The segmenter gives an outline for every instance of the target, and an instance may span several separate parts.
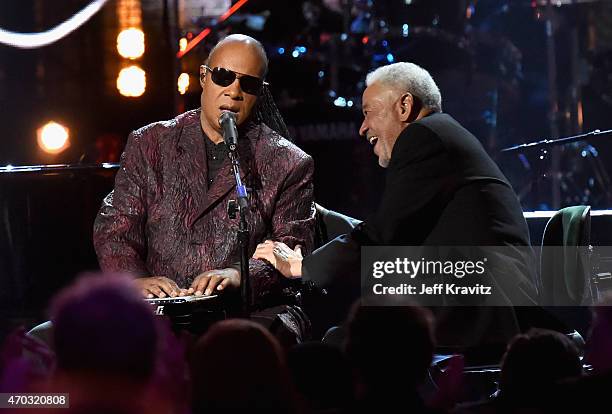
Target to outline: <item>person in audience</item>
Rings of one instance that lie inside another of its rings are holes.
[[[607,294],[593,310],[593,317],[589,335],[587,340],[585,360],[591,367],[592,371],[583,376],[570,379],[562,382],[551,394],[548,399],[552,411],[560,412],[565,411],[597,413],[610,413],[609,393],[612,388],[612,295]]]
[[[492,399],[473,403],[464,404],[459,412],[475,413],[479,414],[501,412],[545,412],[551,408],[551,398],[555,398],[553,391],[559,381],[582,375],[582,365],[579,354],[579,349],[569,337],[556,331],[537,328],[532,328],[527,332],[516,336],[510,342],[502,359],[498,391]]]
[[[347,413],[352,404],[353,397],[352,382],[352,372],[346,356],[340,348],[329,344],[317,342],[310,342],[296,345],[288,351],[288,363],[300,400],[301,406],[306,413]]]
[[[434,347],[433,324],[433,316],[429,310],[415,306],[393,307],[381,307],[361,306],[358,302],[353,308],[349,317],[346,344],[346,352],[355,373],[356,412],[370,413],[375,412],[399,412],[424,413],[433,412],[425,404],[417,389],[424,381],[432,360]]]
[[[114,410],[153,412],[170,405],[166,394],[151,392],[150,386],[154,383],[158,365],[163,358],[159,355],[160,343],[160,327],[149,305],[143,301],[140,292],[134,285],[130,277],[123,275],[93,274],[80,277],[76,282],[59,293],[52,301],[50,314],[53,325],[53,347],[56,357],[56,369],[47,391],[70,393],[70,406],[77,412],[86,412],[95,406],[98,411],[103,407]]]
[[[533,406],[537,404],[543,390],[547,389],[560,380],[581,375],[582,367],[578,348],[568,336],[558,332],[544,329],[532,328],[527,333],[517,335],[510,343],[502,361],[499,388],[499,396],[505,405]]]
[[[274,336],[260,325],[252,321],[239,319],[229,319],[215,324],[196,343],[191,353],[190,366],[192,385],[192,413],[200,414],[258,412],[272,414],[279,413],[291,413],[295,411],[295,401],[283,350]]]

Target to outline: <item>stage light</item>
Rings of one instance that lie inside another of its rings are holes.
[[[298,50],[294,50],[292,53],[292,55],[294,58],[298,58],[299,56],[299,52]]]
[[[475,12],[475,8],[473,4],[470,4],[466,9],[466,18],[468,19],[472,18]]]
[[[408,37],[409,33],[409,25],[407,24],[403,24],[402,29],[402,36],[404,37]]]
[[[390,53],[386,55],[386,58],[389,63],[393,63],[394,62],[394,58],[393,54]]]
[[[181,73],[178,78],[177,84],[179,93],[183,95],[187,92],[189,85],[189,75],[186,73]]]
[[[347,103],[345,98],[343,97],[339,97],[333,101],[334,105],[340,107],[346,107]]]
[[[285,49],[281,47],[279,48],[278,49],[278,53],[281,55],[285,53]]]
[[[179,50],[180,52],[184,52],[185,51],[187,47],[188,41],[185,37],[181,37],[179,41]]]
[[[40,148],[45,152],[51,154],[56,154],[61,152],[70,146],[69,139],[69,130],[65,126],[53,121],[51,121],[37,129],[37,141]]]
[[[133,65],[133,66],[128,67],[121,70],[117,78],[116,84],[119,91],[123,96],[132,97],[139,97],[145,92],[146,86],[146,72],[137,66]]]
[[[141,57],[145,51],[145,39],[142,30],[135,28],[127,28],[129,29],[122,30],[117,37],[117,48],[118,52],[122,57],[130,59],[136,59]]]

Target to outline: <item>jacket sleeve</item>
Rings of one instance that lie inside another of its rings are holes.
[[[146,241],[144,227],[146,220],[146,189],[147,163],[142,151],[142,135],[131,132],[124,152],[121,157],[120,168],[116,176],[114,189],[104,200],[94,223],[93,239],[94,245],[101,269],[105,271],[130,273],[139,276],[149,276],[145,263],[146,259]]]
[[[310,155],[301,158],[286,176],[274,208],[269,237],[272,240],[283,242],[293,249],[296,245],[301,245],[303,254],[309,254],[312,249],[314,238],[313,191],[313,178],[314,164]],[[257,259],[250,259],[250,274],[253,291],[258,298],[278,290],[286,285],[285,278],[268,263]]]

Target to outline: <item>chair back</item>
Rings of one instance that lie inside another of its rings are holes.
[[[590,218],[590,206],[572,206],[561,209],[550,218],[544,230],[540,260],[540,276],[538,289],[541,304],[546,305],[578,306],[591,303],[593,299],[590,290],[590,267],[585,247],[589,245],[591,225]]]

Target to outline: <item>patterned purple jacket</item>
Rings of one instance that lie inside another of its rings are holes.
[[[179,287],[188,287],[195,277],[204,271],[229,267],[239,262],[240,254],[237,233],[239,219],[228,219],[227,202],[235,197],[235,183],[229,160],[224,163],[213,183],[207,188],[207,161],[199,109],[181,114],[173,120],[151,124],[130,134],[115,181],[115,188],[104,200],[94,224],[94,244],[101,268],[105,271],[123,271],[139,276],[164,276],[176,281]],[[242,178],[249,191],[248,227],[250,231],[250,255],[254,252],[257,244],[267,238],[282,241],[292,247],[299,243],[308,254],[313,244],[314,221],[311,211],[313,199],[313,162],[311,157],[263,124],[251,124],[240,131],[239,152]],[[252,258],[249,263],[252,288],[256,302],[280,289],[282,276],[267,263]]]

